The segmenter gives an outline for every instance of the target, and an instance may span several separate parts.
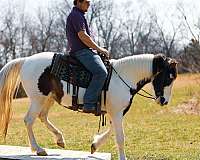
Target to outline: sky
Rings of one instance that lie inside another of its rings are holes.
[[[195,9],[196,11],[196,12],[200,13],[199,9],[200,5],[200,1],[198,0],[114,0],[115,3],[119,4],[123,4],[128,1],[132,6],[137,8],[138,7],[143,4],[144,4],[148,7],[154,8],[155,9],[160,12],[168,12],[168,9],[174,6],[179,2],[181,2],[190,9]],[[29,10],[33,11],[37,9],[39,7],[45,7],[47,6],[55,3],[60,1],[62,0],[0,0],[0,6],[4,6],[9,4],[10,1],[11,3],[15,1],[17,2],[17,4],[22,6],[25,5],[26,9]],[[70,0],[72,1],[74,0]],[[92,0],[91,1],[92,3]]]
[[[177,5],[180,5],[181,2],[184,8],[185,8],[185,12],[188,20],[191,25],[192,29],[193,27],[194,32],[200,32],[199,30],[194,30],[197,28],[193,25],[197,23],[199,16],[199,22],[200,20],[200,0],[113,0],[116,5],[120,8],[120,6],[123,6],[132,8],[135,12],[139,13],[143,10],[150,10],[156,13],[160,19],[161,23],[165,23],[165,27],[169,29],[166,30],[170,30],[170,20],[174,23],[176,23],[180,17],[176,17],[178,12],[180,13],[177,9]],[[55,4],[60,2],[63,0],[0,0],[0,8],[8,7],[9,5],[13,4],[17,4],[17,6],[23,9],[27,12],[31,14],[35,14],[39,8],[37,7],[46,8],[49,6],[55,5]]]
[[[200,15],[200,0],[113,0],[115,3],[119,5],[119,4],[126,5],[124,4],[128,1],[131,6],[136,9],[140,9],[142,5],[143,9],[145,5],[146,8],[151,8],[160,14],[164,16],[166,14],[171,10],[179,3],[181,2],[187,8],[187,12],[194,15]],[[39,6],[40,7],[46,7],[52,5],[61,1],[62,0],[0,0],[0,6],[1,8],[7,6],[8,6],[14,2],[16,2],[17,5],[21,7],[24,7],[26,11],[31,12],[36,12]],[[70,0],[72,1],[74,0]]]
[[[192,22],[198,15],[200,18],[200,0],[113,0],[116,4],[125,5],[127,1],[128,1],[132,8],[135,8],[135,10],[141,10],[141,8],[150,8],[160,15],[160,16],[165,17],[171,12],[175,10],[176,5],[181,2],[185,7],[188,15],[188,17]],[[7,6],[15,1],[18,6],[20,6],[20,8],[25,8],[26,11],[33,13],[37,11],[38,7],[47,7],[55,4],[56,3],[60,2],[62,0],[0,0],[0,6],[1,8]],[[74,0],[70,0],[72,1]]]

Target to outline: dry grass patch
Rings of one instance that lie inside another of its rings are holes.
[[[195,85],[200,85],[200,74],[184,74],[182,75],[178,75],[177,79],[175,80],[175,84],[174,84],[176,88],[181,88],[192,85],[197,84]]]
[[[172,112],[179,114],[194,115],[200,115],[200,101],[195,97],[194,97],[188,101],[184,102],[183,103],[178,105],[176,108],[172,108]]]

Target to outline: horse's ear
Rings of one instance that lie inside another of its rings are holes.
[[[160,72],[165,68],[167,59],[165,55],[161,54],[156,54],[158,55],[155,55],[153,62],[153,73],[155,74],[159,72]]]

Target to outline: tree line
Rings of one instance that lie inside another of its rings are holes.
[[[130,1],[118,10],[113,2],[114,1],[100,0],[94,0],[90,7],[90,11],[85,15],[92,30],[92,36],[98,44],[107,48],[110,52],[112,58],[119,58],[131,55],[146,53],[151,53],[155,54],[159,53],[163,53],[167,56],[176,58],[179,62],[179,72],[200,72],[200,48],[198,35],[195,35],[191,41],[183,45],[182,41],[185,37],[185,34],[190,31],[190,25],[186,19],[186,15],[183,8],[179,6],[177,6],[178,13],[174,16],[180,17],[174,21],[171,19],[167,19],[167,22],[170,27],[170,30],[165,28],[164,21],[160,18],[158,14],[151,10],[147,10],[135,11],[133,7],[131,7]],[[41,52],[51,51],[52,52],[67,52],[68,48],[65,29],[66,18],[73,6],[72,4],[72,0],[62,0],[61,2],[44,10],[42,8],[38,8],[37,14],[33,16],[26,14],[24,10],[18,8],[14,5],[0,11],[0,61],[1,65],[5,64],[10,60],[19,57],[26,57]],[[195,24],[195,26],[200,32],[200,23]],[[200,16],[195,18],[200,19]]]

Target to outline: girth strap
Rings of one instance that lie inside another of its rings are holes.
[[[73,86],[72,102],[72,108],[75,112],[76,111],[81,108],[80,107],[80,106],[78,102],[78,97],[79,87],[74,85]]]

